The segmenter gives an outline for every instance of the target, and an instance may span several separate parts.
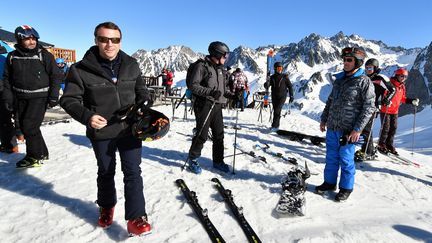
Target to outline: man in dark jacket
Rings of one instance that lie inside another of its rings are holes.
[[[4,88],[2,77],[3,79],[3,72],[5,64],[8,51],[5,46],[2,46],[3,42],[0,42],[0,139],[1,143],[0,148],[0,152],[11,153],[18,153],[18,148],[17,139],[15,135],[15,128],[13,122],[12,123],[13,111],[6,110],[6,106],[2,99],[1,99],[3,91],[3,86]]]
[[[266,90],[271,86],[271,91],[272,101],[274,112],[273,121],[271,127],[271,131],[277,131],[280,124],[281,112],[289,92],[289,103],[292,103],[294,101],[292,85],[287,74],[282,74],[283,66],[281,62],[276,62],[274,65],[275,73],[271,76],[269,81],[264,84]]]
[[[366,53],[362,48],[356,47],[347,47],[342,50],[342,56],[344,65],[343,72],[337,74],[332,90],[321,117],[320,129],[322,132],[328,129],[326,135],[326,163],[324,171],[324,183],[316,187],[315,191],[320,194],[331,190],[335,190],[339,171],[341,169],[339,184],[340,191],[335,196],[335,201],[342,201],[347,200],[354,187],[355,165],[354,160],[355,144],[359,139],[361,132],[369,121],[375,109],[375,95],[372,83],[368,77],[364,74],[364,70],[360,68],[363,64]]]
[[[52,108],[58,104],[59,91],[62,75],[56,66],[53,55],[46,50],[38,43],[39,35],[35,29],[26,25],[16,27],[15,36],[17,43],[15,46],[16,50],[9,53],[7,59],[3,77],[4,83],[3,101],[5,105],[5,109],[10,111],[14,110],[14,96],[16,99],[16,103],[17,114],[19,118],[19,125],[26,139],[26,157],[16,163],[17,168],[24,168],[40,166],[43,160],[48,159],[48,150],[40,129],[47,107]]]
[[[229,166],[223,162],[224,154],[224,128],[222,112],[222,105],[226,103],[226,96],[232,97],[233,95],[227,88],[227,81],[223,66],[229,54],[229,49],[227,45],[221,42],[217,41],[210,43],[208,50],[210,55],[206,56],[204,61],[198,61],[191,71],[190,80],[188,87],[192,92],[195,98],[194,105],[194,110],[196,118],[196,129],[198,132],[194,137],[189,151],[189,155],[187,160],[189,164],[187,169],[196,174],[200,174],[202,170],[197,160],[201,155],[201,151],[208,136],[208,131],[211,127],[213,138],[213,151],[212,155],[213,159],[213,167],[224,172],[229,172]]]
[[[96,46],[90,48],[81,61],[71,66],[66,82],[65,90],[61,100],[61,105],[74,119],[87,126],[86,135],[91,141],[97,161],[98,168],[97,185],[98,189],[97,202],[100,207],[100,215],[98,223],[101,227],[109,227],[113,221],[114,208],[117,201],[114,179],[116,164],[116,150],[120,151],[121,167],[124,175],[125,217],[129,234],[134,235],[146,234],[151,232],[151,227],[147,219],[140,165],[141,161],[142,141],[132,135],[130,122],[118,113],[125,108],[135,104],[141,106],[141,111],[145,113],[149,106],[149,96],[137,62],[120,49],[122,35],[118,26],[111,22],[105,22],[96,26],[94,33]]]
[[[380,73],[379,63],[377,59],[371,58],[366,61],[365,66],[366,74],[371,80],[374,85],[375,95],[375,103],[376,111],[367,124],[363,130],[362,133],[365,139],[363,144],[360,150],[356,151],[354,159],[355,159],[355,162],[359,162],[370,159],[374,159],[376,156],[376,151],[374,147],[373,140],[372,128],[376,116],[375,116],[381,104],[388,105],[395,92],[394,88],[390,81],[388,77]]]

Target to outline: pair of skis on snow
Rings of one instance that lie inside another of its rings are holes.
[[[203,209],[199,204],[197,196],[195,192],[190,190],[186,184],[183,179],[177,179],[176,182],[177,185],[181,190],[187,201],[192,208],[196,215],[208,234],[212,242],[217,243],[221,243],[225,242],[225,241],[220,234],[209,218],[207,209]],[[222,184],[217,178],[213,178],[212,181],[220,194],[231,210],[235,218],[241,227],[250,243],[261,243],[261,241],[248,222],[245,218],[243,214],[243,208],[238,206],[234,203],[232,194],[231,190],[224,188]]]
[[[254,147],[261,150],[270,155],[283,160],[294,165],[298,165],[297,160],[296,158],[286,156],[281,153],[276,152],[272,150],[271,149],[269,145],[264,143],[264,146],[257,144]],[[257,155],[254,151],[250,150],[249,151],[241,147],[237,144],[235,144],[236,148],[241,151],[241,154],[245,154],[248,155],[265,163],[267,163],[267,158],[263,156]]]

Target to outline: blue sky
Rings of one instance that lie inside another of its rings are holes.
[[[76,49],[79,59],[92,44],[94,44],[93,31],[97,24],[106,21],[112,21],[119,25],[123,33],[122,49],[130,55],[139,49],[152,50],[173,45],[186,45],[197,51],[205,53],[210,42],[216,40],[224,41],[232,49],[242,45],[253,48],[273,44],[281,45],[299,41],[313,32],[326,37],[332,36],[342,30],[346,35],[357,34],[367,39],[381,40],[390,46],[415,47],[425,47],[432,42],[432,13],[432,1],[419,1],[342,1],[336,0],[270,1],[235,1],[180,0],[146,1],[119,0],[91,1],[78,0],[70,1],[36,1],[28,0],[10,1],[2,4],[2,9],[6,4],[8,10],[0,12],[0,27],[13,32],[17,26],[25,24],[30,25],[37,29],[42,40],[61,48]]]

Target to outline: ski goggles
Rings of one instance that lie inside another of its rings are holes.
[[[114,44],[119,44],[121,42],[121,38],[119,37],[112,37],[112,38],[101,36],[97,36],[96,39],[99,42],[104,43],[108,43],[110,41]]]

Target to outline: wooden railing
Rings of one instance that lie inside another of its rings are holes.
[[[146,76],[142,77],[144,78],[145,83],[147,87],[150,86],[159,86],[159,81],[158,77]]]
[[[75,50],[67,49],[53,47],[51,48],[47,48],[47,50],[53,54],[55,58],[62,58],[64,59],[66,63],[71,64],[76,62],[76,52]]]

